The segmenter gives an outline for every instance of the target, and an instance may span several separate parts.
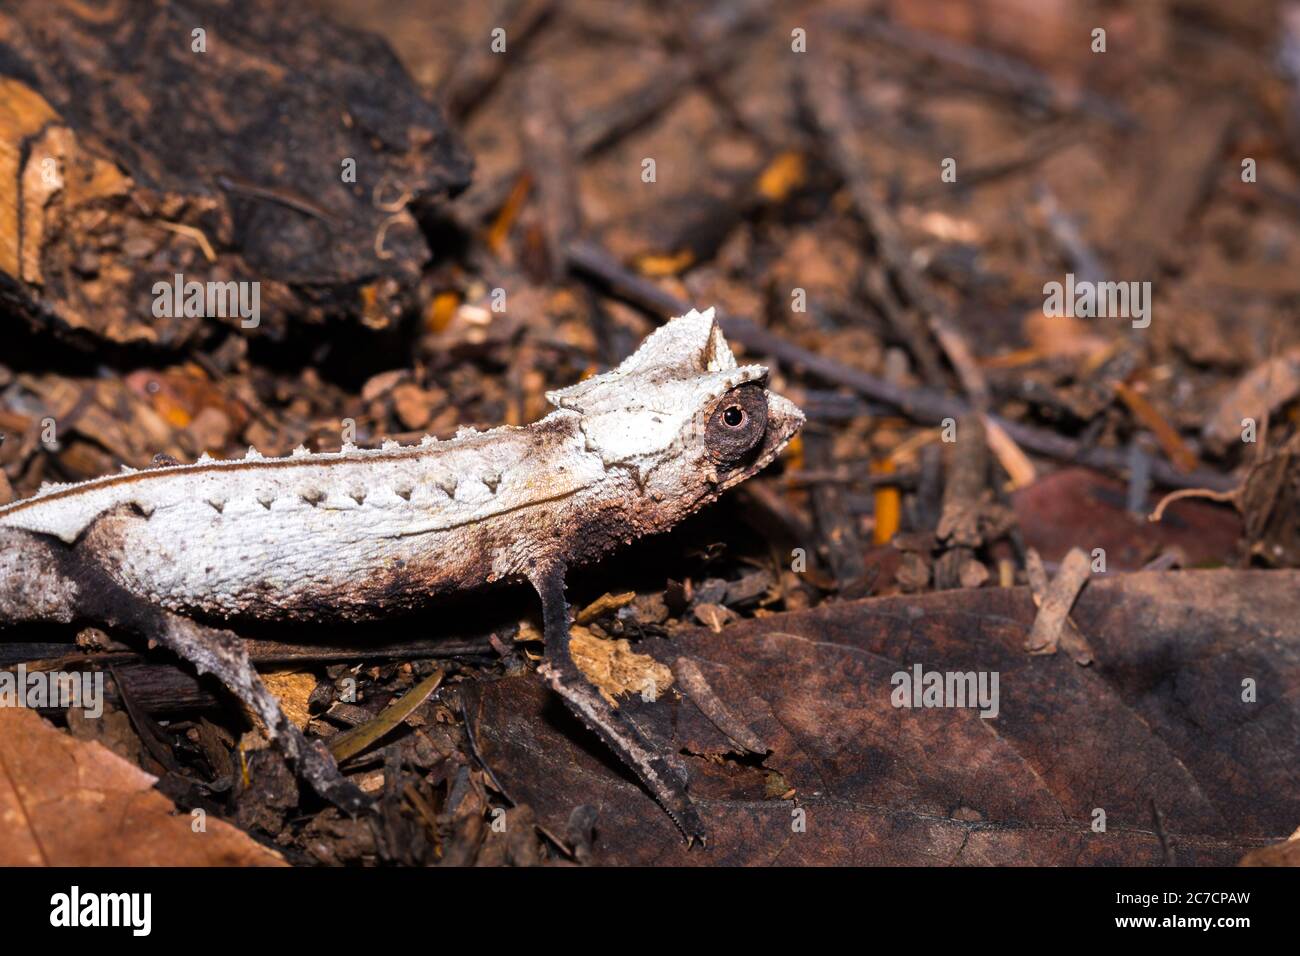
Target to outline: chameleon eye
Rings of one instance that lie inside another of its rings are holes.
[[[724,468],[733,468],[741,464],[760,444],[767,427],[767,399],[763,387],[757,383],[747,383],[729,391],[718,400],[709,414],[705,428],[705,443],[715,463]]]

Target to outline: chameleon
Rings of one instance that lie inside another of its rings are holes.
[[[453,438],[309,454],[302,446],[286,457],[264,457],[251,447],[243,459],[171,463],[70,484],[45,486],[35,496],[0,507],[0,625],[34,621],[92,621],[145,635],[216,676],[259,715],[303,778],[336,805],[356,811],[368,800],[340,774],[322,744],[310,742],[288,721],[253,669],[235,629],[240,621],[360,622],[413,611],[445,595],[504,582],[528,581],[540,596],[546,651],[539,672],[573,712],[628,764],[690,842],[705,835],[682,778],[656,746],[586,681],[570,656],[566,569],[593,562],[638,537],[667,530],[773,462],[804,422],[795,403],[767,389],[767,367],[738,364],[710,308],[672,319],[656,330],[618,367],[545,395],[555,410],[530,425],[459,431]]]

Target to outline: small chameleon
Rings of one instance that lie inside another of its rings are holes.
[[[339,806],[359,810],[366,798],[340,775],[322,745],[307,743],[262,685],[229,623],[242,621],[363,621],[412,610],[442,595],[501,581],[527,579],[541,597],[547,657],[539,671],[577,716],[631,767],[691,842],[704,831],[677,772],[639,731],[586,682],[570,656],[565,568],[587,563],[642,535],[666,530],[772,462],[805,420],[794,403],[766,389],[767,368],[738,365],[710,309],[675,318],[651,334],[618,368],[546,395],[556,410],[529,426],[461,431],[451,440],[312,454],[301,447],[286,458],[264,458],[252,448],[242,460],[198,460],[44,488],[35,496],[0,508],[0,622],[92,620],[152,637],[219,678],[258,713],[307,781]]]

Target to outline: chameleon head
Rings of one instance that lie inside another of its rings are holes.
[[[803,414],[791,401],[767,389],[767,368],[755,365],[739,366],[715,320],[713,308],[675,318],[649,336],[636,352],[615,369],[547,395],[553,405],[579,413],[589,449],[599,452],[607,467],[622,467],[634,474],[641,489],[658,500],[680,503],[692,509],[761,470],[779,454],[805,421]]]

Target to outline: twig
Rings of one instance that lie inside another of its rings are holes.
[[[463,687],[460,695],[461,711],[461,717],[465,729],[468,748],[470,755],[483,770],[494,787],[511,806],[519,806],[517,802],[500,782],[492,768],[483,757],[478,747],[472,719],[470,718],[468,697],[474,696],[477,704],[476,691],[472,692]]]
[[[302,197],[290,193],[282,189],[271,188],[236,180],[224,175],[220,175],[215,178],[217,183],[223,190],[274,203],[317,219],[331,225],[337,225],[337,220],[324,208]]]
[[[119,700],[123,705],[140,739],[152,757],[161,765],[169,771],[184,776],[182,768],[172,755],[171,750],[161,741],[162,729],[139,705],[120,677],[117,669],[110,665],[108,669],[117,688]]]
[[[835,484],[861,486],[869,488],[885,487],[914,488],[918,481],[918,475],[914,472],[900,472],[869,474],[858,474],[841,467],[830,469],[787,470],[783,476],[786,483],[791,486],[796,486],[823,484]]]
[[[957,441],[950,446],[940,518],[935,529],[935,538],[946,550],[934,565],[934,582],[936,589],[945,590],[963,586],[962,573],[967,563],[975,560],[975,548],[983,544],[982,519],[989,483],[989,452],[985,430],[981,416],[971,415],[957,423]]]
[[[1105,279],[1106,268],[1097,254],[1083,236],[1074,217],[1068,214],[1060,205],[1055,194],[1045,181],[1039,181],[1036,187],[1037,201],[1050,233],[1063,253],[1069,267],[1080,280],[1095,282]]]
[[[1173,845],[1165,825],[1165,815],[1159,808],[1153,796],[1150,801],[1154,829],[1162,850],[1163,859],[1166,866],[1172,866],[1176,864],[1176,857],[1173,850]]]
[[[1078,665],[1085,666],[1093,661],[1094,655],[1089,644],[1070,619],[1070,610],[1092,573],[1088,555],[1079,548],[1072,548],[1062,561],[1056,576],[1049,583],[1039,555],[1031,549],[1027,555],[1026,570],[1034,600],[1039,610],[1024,649],[1034,654],[1054,654],[1059,644],[1063,645]]]
[[[760,755],[768,753],[770,749],[764,741],[717,696],[697,664],[689,658],[679,656],[674,663],[672,669],[683,692],[725,736],[741,749],[750,753]]]
[[[1204,488],[1185,488],[1167,494],[1156,506],[1147,519],[1152,522],[1158,522],[1162,520],[1164,512],[1169,505],[1178,500],[1186,498],[1199,498],[1228,503],[1235,503],[1239,495],[1240,489],[1236,488],[1225,491],[1216,491]]]
[[[438,97],[452,118],[463,122],[475,108],[486,100],[514,58],[545,22],[552,10],[554,0],[502,0],[493,12],[491,23],[505,30],[506,52],[494,52],[488,36],[479,37],[477,43],[471,43],[439,86]]]
[[[559,92],[548,70],[536,69],[529,74],[523,97],[522,139],[529,174],[535,184],[545,245],[546,266],[553,282],[562,282],[567,272],[564,249],[580,229],[580,213],[570,126],[561,106]]]
[[[968,163],[962,167],[959,186],[963,191],[993,183],[1007,176],[1023,173],[1087,135],[1086,129],[1076,125],[1068,125],[1066,120],[1057,120],[1056,124],[1043,127],[1023,143],[1004,153],[974,164]],[[950,192],[953,185],[936,178],[915,184],[903,191],[902,198],[910,202],[920,202]]]
[[[933,334],[936,320],[942,321],[942,307],[929,292],[910,259],[893,216],[876,197],[871,186],[871,172],[865,156],[854,145],[855,134],[852,104],[839,78],[830,75],[831,66],[819,61],[799,74],[798,90],[809,113],[814,119],[836,172],[847,185],[854,204],[882,259],[911,305],[921,310]],[[925,328],[907,310],[888,307],[889,291],[882,289],[877,291],[888,319],[902,338],[920,367],[924,377],[931,385],[942,386],[944,378],[936,350],[927,337]]]
[[[770,537],[776,537],[797,545],[804,545],[814,539],[814,530],[801,512],[787,504],[762,481],[750,481],[740,486],[737,493],[747,506],[744,511],[746,518],[761,531],[767,532]]]
[[[1141,125],[1132,113],[1114,100],[1091,91],[1067,92],[1044,73],[1024,62],[1011,57],[957,43],[934,34],[903,27],[878,17],[828,14],[823,18],[829,27],[860,35],[911,52],[920,54],[947,65],[959,68],[973,78],[983,81],[987,87],[1019,97],[1039,107],[1062,111],[1079,110],[1103,119],[1121,129],[1130,130]]]

